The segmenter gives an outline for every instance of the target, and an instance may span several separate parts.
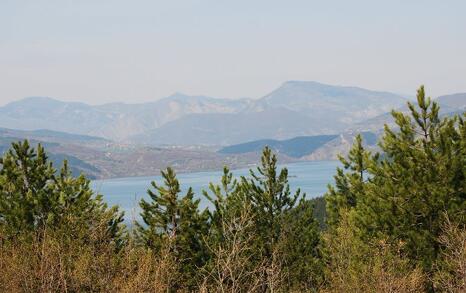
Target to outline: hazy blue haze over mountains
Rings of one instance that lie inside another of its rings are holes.
[[[197,144],[232,144],[259,139],[271,138],[276,139],[286,139],[298,136],[305,136],[323,134],[336,134],[345,130],[350,124],[362,121],[386,112],[395,107],[399,107],[405,102],[404,98],[394,94],[367,90],[355,87],[332,86],[315,82],[297,81],[289,81],[266,96],[251,103],[247,110],[229,115],[190,115],[172,122],[136,138],[139,141],[153,144],[162,141],[173,144],[185,144],[189,142]]]
[[[178,94],[153,102],[141,104],[134,104],[114,103],[95,106],[73,102],[64,102],[49,98],[33,97],[14,102],[0,108],[0,127],[30,130],[39,129],[48,129],[73,133],[100,136],[115,140],[123,140],[129,137],[160,126],[170,121],[191,113],[226,113],[237,112],[247,107],[249,100],[235,100],[217,99],[200,96],[186,96]]]
[[[143,143],[154,145],[171,144],[188,145],[192,144],[225,145],[266,138],[279,139],[321,134],[336,134],[346,129],[349,124],[357,123],[384,113],[403,104],[405,99],[395,94],[367,90],[360,88],[325,85],[315,82],[289,81],[259,100],[243,99],[234,100],[176,94],[157,101],[139,104],[113,103],[95,106],[82,103],[64,102],[48,98],[28,98],[0,107],[0,127],[30,130],[35,129],[45,129],[97,136],[119,141]]]
[[[279,154],[281,162],[316,160],[335,160],[339,154],[347,153],[357,133],[362,133],[368,148],[376,149],[376,141],[385,123],[390,124],[393,120],[388,111],[394,108],[407,112],[404,99],[394,94],[370,91],[354,87],[329,86],[313,82],[301,82],[294,81],[286,83],[260,100],[244,99],[234,100],[176,94],[157,101],[140,104],[113,103],[95,106],[80,103],[64,102],[44,97],[28,98],[0,107],[0,153],[8,149],[12,141],[30,139],[33,144],[40,142],[45,145],[56,166],[60,165],[61,160],[67,158],[74,173],[84,172],[92,178],[101,178],[135,176],[151,176],[170,165],[180,172],[189,172],[203,170],[216,170],[225,165],[235,168],[244,167],[257,162],[260,151],[265,145],[269,145]],[[466,107],[466,93],[438,97],[442,116],[465,112]],[[219,145],[230,145],[217,152]],[[186,146],[155,146],[165,144]]]
[[[319,110],[318,113],[312,113],[320,118],[325,118],[329,114],[340,115],[336,117],[336,120],[342,123],[351,123],[362,120],[367,119],[367,117],[373,116],[377,113],[389,111],[395,105],[400,105],[406,100],[398,95],[386,92],[372,91],[356,87],[338,86],[328,85],[310,81],[290,81],[285,83],[279,88],[275,90],[258,101],[256,107],[267,109],[271,107],[282,107],[291,110],[308,114],[308,110]]]

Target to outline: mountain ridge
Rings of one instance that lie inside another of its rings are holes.
[[[79,102],[65,102],[51,98],[28,98],[8,104],[0,108],[0,127],[30,130],[42,128],[58,131],[102,137],[120,142],[152,145],[171,144],[190,145],[194,144],[207,145],[225,145],[263,138],[285,139],[297,136],[303,136],[340,133],[349,125],[374,117],[402,104],[406,100],[400,96],[386,92],[368,90],[358,87],[329,85],[312,81],[288,81],[261,98],[224,99],[205,96],[176,93],[161,99],[144,103],[110,103],[98,105],[91,105]]]

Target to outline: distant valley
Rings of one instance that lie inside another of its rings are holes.
[[[178,172],[188,172],[204,170],[218,170],[227,165],[233,168],[246,167],[258,161],[260,155],[255,153],[241,154],[222,154],[213,149],[205,147],[154,147],[123,144],[96,137],[69,134],[61,132],[41,130],[33,131],[25,131],[0,128],[0,154],[8,150],[14,141],[28,139],[33,146],[39,143],[45,146],[49,157],[56,168],[60,168],[63,160],[67,159],[74,175],[84,173],[91,179],[102,178],[145,176],[159,175],[161,169],[171,166]],[[285,155],[279,155],[280,161],[289,162],[296,160]]]

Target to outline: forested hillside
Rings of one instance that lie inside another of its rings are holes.
[[[397,127],[386,126],[378,143],[379,152],[366,149],[362,135],[356,136],[348,156],[341,157],[342,167],[336,170],[334,184],[330,185],[324,199],[306,200],[300,190],[290,190],[287,169],[279,169],[277,155],[268,147],[264,148],[258,167],[249,171],[251,175],[235,178],[226,166],[219,185],[212,184],[202,195],[216,208],[201,210],[191,188],[182,194],[174,169],[168,168],[162,172],[164,182],[152,182],[148,189],[149,198],[140,202],[142,220],[129,227],[123,226],[123,215],[117,207],[109,207],[90,187],[90,180],[83,175],[73,177],[66,161],[58,169],[54,167],[43,146],[31,147],[28,141],[13,142],[0,161],[0,291],[5,292],[466,292],[466,114],[440,117],[439,105],[427,97],[422,86],[418,91],[416,104],[408,103],[409,113],[391,111]]]
[[[226,147],[219,150],[220,153],[233,154],[253,152],[261,151],[264,147],[268,146],[277,152],[283,153],[292,157],[299,158],[309,154],[333,139],[337,137],[337,135],[321,135],[317,136],[297,137],[292,139],[279,141],[279,140],[266,139],[239,144]]]
[[[345,154],[350,150],[351,143],[359,133],[364,139],[365,145],[372,148],[376,145],[378,134],[371,132],[364,132],[358,133],[350,132],[346,132],[339,135],[328,135],[306,136],[301,136],[286,140],[280,140],[266,139],[237,144],[222,148],[217,152],[225,154],[234,154],[257,153],[261,152],[263,148],[267,146],[279,154],[283,154],[297,159],[310,160],[337,160],[338,155]]]

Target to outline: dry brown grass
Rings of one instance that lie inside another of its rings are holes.
[[[187,292],[179,282],[179,269],[177,260],[164,248],[161,253],[156,254],[150,250],[134,246],[130,243],[118,251],[113,243],[94,235],[85,241],[79,240],[74,241],[64,240],[60,234],[44,233],[26,239],[5,240],[0,233],[0,292]],[[418,269],[410,265],[401,252],[402,243],[396,244],[381,240],[375,243],[364,243],[357,237],[348,220],[344,219],[341,227],[331,235],[327,234],[325,241],[328,251],[326,273],[326,286],[320,292],[422,292],[426,283],[425,275]],[[250,215],[246,212],[238,218],[223,223],[225,240],[217,247],[211,247],[212,261],[208,267],[204,268],[204,277],[199,283],[199,292],[286,292],[286,277],[282,270],[279,256],[275,255],[270,259],[261,260],[253,252],[254,235],[250,233],[252,223]],[[433,281],[438,292],[466,292],[466,230],[460,226],[449,223],[445,228],[445,232],[440,241],[444,245],[443,258]]]
[[[176,283],[177,273],[177,267],[176,260],[163,251],[158,257],[149,250],[129,246],[121,251],[116,251],[113,244],[99,245],[67,243],[48,235],[29,241],[3,241],[0,246],[0,292],[170,292]]]
[[[125,270],[125,274],[118,274],[113,281],[115,291],[122,292],[172,292],[177,284],[177,263],[168,252],[168,250],[163,250],[161,255],[157,256],[149,250],[139,249],[134,250],[125,254],[124,267],[121,269]]]
[[[439,240],[444,247],[442,254],[442,258],[437,267],[437,271],[434,277],[434,283],[437,289],[443,292],[449,292],[453,293],[466,292],[466,228],[451,222],[447,218],[446,223],[444,226],[444,232]]]

